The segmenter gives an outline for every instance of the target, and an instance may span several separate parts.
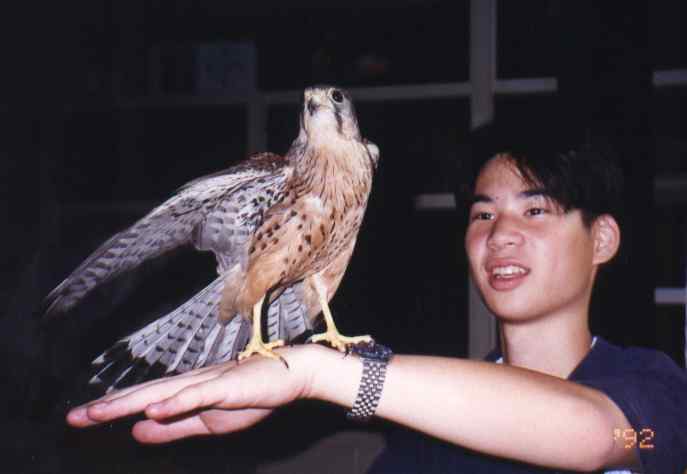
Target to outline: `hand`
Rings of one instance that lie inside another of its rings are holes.
[[[290,363],[287,370],[280,361],[254,356],[239,364],[232,362],[203,368],[173,377],[159,379],[111,393],[86,405],[71,410],[67,416],[67,422],[72,426],[82,428],[142,412],[148,419],[136,423],[131,433],[138,441],[148,443],[163,443],[191,436],[227,433],[244,429],[255,424],[270,414],[273,409],[297,399],[309,396],[312,374],[312,361],[317,360],[317,354],[322,348],[312,345],[281,349],[277,352]]]

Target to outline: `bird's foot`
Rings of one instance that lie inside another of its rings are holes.
[[[258,339],[251,339],[246,347],[238,356],[238,362],[246,359],[254,354],[258,354],[268,358],[279,360],[288,368],[289,368],[288,364],[284,358],[274,352],[272,349],[283,346],[285,341],[279,340],[267,343],[265,343]]]
[[[324,341],[334,348],[342,352],[348,352],[348,348],[352,345],[355,345],[361,343],[372,343],[374,342],[371,336],[367,335],[350,337],[342,335],[336,331],[331,331],[329,330],[323,333],[317,334],[310,337],[309,341],[314,343]]]

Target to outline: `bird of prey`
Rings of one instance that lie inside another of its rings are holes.
[[[365,210],[379,156],[379,148],[361,136],[352,100],[348,92],[334,86],[316,86],[305,89],[298,134],[285,156],[262,152],[224,171],[192,181],[179,189],[176,194],[127,229],[111,237],[47,296],[47,315],[66,312],[95,287],[149,259],[189,242],[201,251],[212,251],[216,257],[218,278],[180,307],[123,339],[93,362],[99,370],[90,382],[109,384],[108,390],[149,379],[158,374],[178,373],[236,358],[241,360],[254,354],[279,358],[272,350],[311,328],[316,317],[323,312],[326,330],[311,337],[312,342],[323,341],[342,351],[359,342],[370,342],[370,336],[345,337],[339,333],[327,304],[337,289],[351,257]],[[267,301],[268,342],[262,339],[263,302]]]

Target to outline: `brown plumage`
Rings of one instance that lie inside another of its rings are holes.
[[[211,250],[217,258],[219,278],[178,309],[125,338],[95,361],[101,368],[93,381],[110,383],[112,387],[149,378],[152,365],[167,372],[182,372],[237,357],[241,359],[257,353],[276,358],[271,349],[311,328],[316,317],[322,310],[327,328],[323,334],[312,336],[314,341],[325,340],[338,349],[370,337],[346,338],[338,333],[327,304],[337,290],[351,256],[366,207],[379,154],[377,147],[361,137],[352,101],[346,92],[336,87],[318,86],[305,90],[298,136],[284,157],[265,152],[225,171],[192,182],[183,187],[171,198],[131,227],[111,238],[49,295],[49,314],[67,310],[96,286],[150,258],[182,244],[191,243],[201,250]],[[267,296],[268,343],[264,343],[261,333],[262,304]]]
[[[292,173],[288,180],[283,200],[266,211],[262,225],[257,229],[250,248],[248,266],[229,273],[222,296],[220,319],[229,321],[237,313],[242,315],[253,314],[253,335],[246,350],[239,355],[239,360],[255,352],[271,356],[270,348],[280,345],[282,340],[263,345],[259,332],[261,302],[269,291],[303,280],[308,316],[312,318],[323,309],[327,328],[327,333],[314,336],[312,340],[325,340],[342,351],[348,343],[370,338],[354,339],[341,337],[334,325],[327,303],[338,287],[351,255],[366,206],[378,153],[375,146],[361,139],[352,103],[347,95],[337,88],[321,87],[306,90],[299,136],[291,150],[296,150]]]

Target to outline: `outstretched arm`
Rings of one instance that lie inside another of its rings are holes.
[[[388,367],[384,390],[377,412],[380,416],[448,441],[489,454],[547,466],[568,469],[590,470],[635,462],[634,454],[613,440],[613,430],[629,428],[629,424],[620,410],[603,394],[595,390],[554,377],[518,368],[467,360],[420,356],[396,356]],[[134,425],[133,433],[138,441],[156,443],[197,435],[217,434],[240,430],[257,423],[275,408],[299,398],[314,398],[346,406],[352,405],[357,392],[362,365],[358,359],[315,345],[278,350],[289,363],[290,370],[285,370],[281,363],[263,358],[252,358],[238,365],[230,364],[209,367],[175,377],[150,382],[112,394],[87,406],[74,409],[68,416],[69,423],[79,428],[144,411],[147,419]]]

